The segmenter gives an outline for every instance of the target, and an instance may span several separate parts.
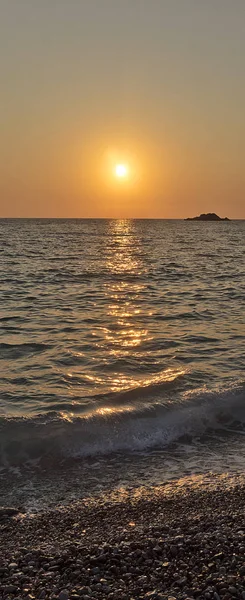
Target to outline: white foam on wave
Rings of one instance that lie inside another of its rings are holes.
[[[244,384],[231,386],[226,389],[217,389],[210,391],[205,388],[190,392],[183,393],[178,401],[169,400],[162,403],[158,400],[131,407],[125,405],[118,410],[118,406],[101,407],[100,411],[96,410],[88,417],[66,417],[59,414],[43,416],[38,419],[9,420],[2,423],[1,440],[1,463],[6,465],[26,462],[45,456],[61,456],[83,457],[116,452],[134,452],[146,450],[156,447],[165,447],[185,436],[197,437],[212,429],[213,432],[220,430],[224,432],[230,430],[243,432],[243,423],[245,423],[245,393]]]
[[[159,446],[165,447],[185,436],[199,436],[203,434],[209,429],[223,431],[227,430],[228,423],[232,423],[236,418],[245,423],[245,392],[239,388],[229,388],[225,390],[218,390],[210,392],[205,389],[199,390],[194,393],[186,393],[178,404],[163,405],[158,404],[153,407],[144,408],[142,412],[136,411],[128,415],[124,414],[122,418],[108,418],[104,419],[92,418],[86,425],[85,433],[79,440],[79,436],[84,428],[84,422],[81,429],[74,431],[74,438],[64,450],[74,457],[109,453],[119,451],[140,451]]]

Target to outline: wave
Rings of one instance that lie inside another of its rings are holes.
[[[138,407],[128,396],[123,403],[113,404],[103,404],[84,416],[74,417],[71,413],[53,412],[33,418],[2,418],[0,422],[1,443],[0,448],[0,463],[4,466],[22,464],[30,460],[51,457],[72,457],[79,458],[102,454],[145,451],[157,447],[163,448],[179,441],[187,434],[189,441],[208,432],[214,434],[229,431],[244,433],[245,417],[245,384],[240,384],[229,388],[210,391],[203,389],[191,392],[185,392],[177,402],[171,399],[163,404],[160,400],[151,404],[142,402]]]
[[[50,345],[42,343],[30,342],[27,342],[18,344],[4,343],[0,343],[0,359],[15,359],[24,357],[29,354],[40,353],[45,351],[51,347]]]

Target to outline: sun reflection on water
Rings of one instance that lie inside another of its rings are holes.
[[[110,243],[105,250],[105,260],[108,277],[104,285],[106,301],[106,327],[100,326],[101,339],[96,343],[105,353],[105,365],[107,362],[106,355],[110,363],[113,359],[121,370],[107,376],[107,385],[108,391],[116,393],[157,384],[164,381],[171,381],[180,375],[175,371],[168,369],[156,374],[150,374],[143,376],[140,368],[141,358],[141,353],[145,353],[147,346],[153,339],[146,326],[148,317],[151,316],[152,312],[147,313],[146,308],[142,309],[142,299],[146,285],[142,276],[146,270],[145,257],[145,252],[133,221],[110,221]],[[134,359],[134,352],[138,363],[138,376],[130,374],[120,367],[120,362],[129,359]]]
[[[133,221],[123,221],[112,221],[110,225],[111,229],[111,237],[113,242],[107,252],[106,268],[110,275],[121,277],[118,281],[107,282],[106,287],[106,294],[109,301],[107,312],[111,326],[105,335],[106,342],[109,346],[111,355],[119,356],[123,356],[133,348],[139,348],[142,343],[151,339],[147,329],[143,328],[137,317],[141,312],[139,304],[140,294],[144,293],[144,284],[138,281],[144,270],[144,263],[142,250],[140,241],[135,229]]]
[[[133,221],[122,220],[108,222],[109,233],[105,238],[107,243],[101,247],[101,269],[104,274],[100,315],[90,336],[100,358],[99,365],[95,354],[93,359],[94,367],[81,373],[68,371],[66,379],[72,397],[73,386],[78,384],[87,404],[82,406],[82,417],[89,418],[98,415],[106,417],[136,410],[141,407],[151,407],[152,387],[168,384],[181,376],[184,372],[178,369],[164,368],[161,359],[152,364],[150,357],[146,368],[147,356],[151,357],[154,340],[154,331],[149,331],[147,325],[152,314],[152,306],[144,301],[148,294],[146,287],[148,269],[146,249],[140,237],[140,231]],[[78,348],[74,353],[79,360],[85,357]],[[79,415],[79,406],[74,405],[71,410]],[[93,407],[86,400],[93,399]]]

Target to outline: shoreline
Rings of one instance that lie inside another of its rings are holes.
[[[0,549],[0,596],[4,599],[20,598],[50,600],[106,599],[111,600],[162,599],[174,598],[179,599],[196,598],[200,600],[239,598],[245,599],[245,483],[243,477],[213,476],[209,483],[200,478],[195,481],[181,480],[152,489],[140,488],[133,491],[120,490],[112,494],[74,502],[68,505],[34,515],[1,516],[0,523],[1,544]]]

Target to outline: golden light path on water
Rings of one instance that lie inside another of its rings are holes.
[[[139,346],[143,340],[148,341],[152,339],[147,329],[142,327],[137,319],[137,315],[141,313],[139,302],[139,294],[144,292],[144,285],[137,280],[144,273],[144,263],[141,256],[141,246],[140,241],[135,231],[133,221],[111,221],[112,233],[117,245],[110,250],[107,262],[107,269],[114,276],[119,276],[120,280],[116,283],[107,284],[107,295],[109,300],[108,307],[108,314],[112,327],[106,333],[106,340],[112,345],[111,354],[125,354],[125,348],[129,353],[132,348]],[[130,282],[124,280],[128,275],[132,278]],[[113,327],[114,321],[116,322],[117,328]]]
[[[156,373],[136,374],[128,373],[120,366],[127,357],[134,359],[135,351],[139,359],[142,345],[153,341],[153,337],[146,327],[141,326],[152,316],[152,310],[142,312],[140,301],[146,285],[143,277],[145,269],[145,254],[140,240],[136,232],[134,222],[125,220],[117,221],[111,220],[110,225],[110,243],[106,248],[102,249],[105,259],[106,272],[112,280],[104,283],[104,292],[106,301],[104,305],[106,327],[98,324],[93,334],[96,346],[102,354],[103,352],[105,369],[104,373],[96,374],[92,373],[83,375],[84,379],[93,385],[93,390],[99,394],[104,391],[108,394],[117,394],[116,405],[108,405],[96,406],[83,413],[83,418],[99,415],[107,417],[111,415],[135,411],[140,406],[147,407],[147,401],[139,396],[137,404],[127,401],[125,394],[129,391],[140,389],[142,393],[152,386],[156,386],[162,383],[171,383],[186,372],[182,369],[167,368]],[[108,373],[107,368],[109,362],[116,362],[117,368],[114,372]],[[73,412],[68,414],[63,412],[62,418],[73,418]],[[76,406],[77,401],[73,401]]]

